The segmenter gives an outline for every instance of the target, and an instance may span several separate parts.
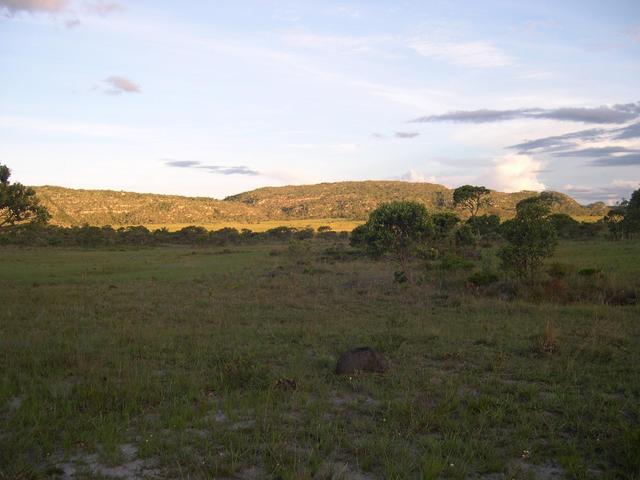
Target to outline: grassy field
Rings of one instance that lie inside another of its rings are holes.
[[[210,231],[214,231],[224,228],[234,228],[238,230],[247,229],[256,232],[263,232],[270,229],[283,226],[299,229],[312,228],[315,230],[322,226],[329,226],[333,231],[340,232],[344,231],[351,232],[355,227],[365,222],[362,220],[353,220],[343,219],[327,218],[325,219],[310,219],[298,220],[294,219],[265,221],[252,223],[243,222],[223,221],[215,223],[200,223],[196,222],[195,225],[203,227]],[[145,224],[144,226],[152,231],[156,229],[166,228],[173,232],[189,226],[194,225],[194,223],[177,223],[173,224]],[[603,217],[587,216],[573,216],[577,221],[592,222],[596,222]],[[129,225],[115,225],[114,228],[125,227]]]
[[[597,301],[564,305],[547,301],[501,300],[464,289],[467,272],[441,273],[417,266],[421,279],[416,285],[393,284],[394,265],[352,256],[348,247],[317,241],[308,244],[251,246],[228,248],[163,247],[142,249],[108,249],[2,248],[0,267],[0,478],[217,478],[350,479],[473,478],[489,480],[512,478],[640,478],[640,306],[607,306]],[[613,281],[639,288],[640,243],[593,241],[560,244],[555,261],[601,269]],[[384,375],[336,376],[333,371],[339,353],[366,344],[385,354],[392,368]]]
[[[200,226],[205,228],[210,231],[214,231],[224,228],[234,228],[240,231],[243,229],[248,229],[255,232],[263,232],[276,227],[284,226],[298,229],[311,228],[315,230],[322,226],[329,226],[334,231],[338,232],[345,231],[349,232],[365,221],[341,219],[335,219],[327,218],[329,219],[279,220],[266,221],[251,223],[243,222],[223,221],[215,223],[195,223],[196,226]],[[176,231],[194,224],[184,223],[177,223],[175,224],[145,224],[144,226],[150,230],[166,228],[170,231]],[[116,225],[115,228],[128,225]]]

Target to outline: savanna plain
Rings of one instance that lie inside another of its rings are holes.
[[[394,282],[394,264],[360,255],[343,240],[317,240],[234,246],[173,246],[108,248],[0,247],[0,479],[71,478],[333,478],[337,479],[418,478],[640,478],[640,308],[601,293],[615,288],[639,288],[640,241],[562,241],[547,267],[559,262],[572,267],[534,284],[468,285],[469,274],[498,262],[491,247],[481,250],[481,257],[463,261],[415,260],[415,282]],[[336,360],[343,351],[360,346],[372,346],[386,357],[391,367],[386,374],[335,375]]]

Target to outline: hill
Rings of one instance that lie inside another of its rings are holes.
[[[370,211],[383,202],[398,200],[414,200],[423,203],[432,211],[443,211],[452,210],[452,190],[437,184],[390,181],[361,181],[278,187],[266,187],[228,197],[223,200],[204,197],[188,197],[172,195],[148,194],[102,190],[81,190],[50,186],[34,187],[42,202],[52,214],[52,223],[62,225],[131,225],[222,224],[226,222],[230,224],[322,219],[336,219],[365,220]],[[578,217],[601,216],[606,212],[606,205],[599,203],[583,207],[566,194],[555,193],[556,199],[555,211]],[[486,213],[494,213],[506,218],[513,216],[517,202],[536,193],[530,192],[507,193],[492,191],[490,195],[491,206],[486,209]]]

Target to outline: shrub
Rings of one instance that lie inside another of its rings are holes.
[[[409,262],[414,255],[417,247],[425,241],[434,232],[431,220],[425,206],[419,203],[410,201],[399,201],[397,202],[383,203],[371,213],[367,222],[354,230],[352,237],[352,244],[363,245],[370,256],[378,258],[386,254],[392,255],[406,274],[410,282],[412,278],[409,269]]]
[[[457,246],[474,246],[476,243],[476,234],[472,227],[467,224],[465,224],[456,230],[455,237],[455,241]]]
[[[602,274],[602,270],[599,268],[588,267],[590,268],[585,268],[578,271],[578,275],[585,277],[588,277],[599,276]]]
[[[552,278],[559,279],[565,278],[575,271],[575,269],[572,265],[558,262],[554,262],[549,265],[547,272]]]
[[[500,225],[500,219],[498,215],[482,215],[480,216],[472,217],[467,220],[466,224],[478,235],[482,237],[489,236],[498,232]]]
[[[488,271],[480,271],[475,273],[468,277],[468,281],[469,283],[479,287],[486,286],[496,282],[499,280],[499,276],[496,273]]]
[[[532,282],[535,274],[542,265],[545,258],[551,256],[557,244],[557,234],[553,225],[547,218],[550,211],[550,203],[547,196],[541,196],[528,198],[519,202],[516,207],[517,214],[514,219],[506,221],[501,227],[502,235],[509,243],[500,250],[498,254],[502,262],[503,269],[515,273],[518,278],[528,277]]]
[[[467,270],[471,269],[476,265],[472,262],[456,254],[452,253],[448,253],[443,256],[440,263],[440,269],[449,271],[462,270]]]
[[[432,216],[432,220],[434,227],[434,236],[436,240],[443,240],[449,237],[456,225],[460,222],[460,218],[456,215],[452,213],[448,212],[442,213],[437,213]]]

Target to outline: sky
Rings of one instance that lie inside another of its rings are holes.
[[[221,197],[260,187],[353,180],[397,180],[438,183],[453,187],[471,183],[503,191],[552,190],[568,193],[582,203],[600,201],[614,203],[640,186],[640,0],[431,1],[268,1],[0,0],[0,162],[12,168],[14,181],[30,184]]]

